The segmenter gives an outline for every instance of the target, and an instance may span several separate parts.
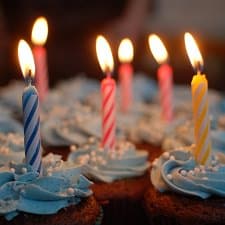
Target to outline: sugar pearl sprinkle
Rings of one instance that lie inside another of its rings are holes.
[[[23,167],[21,171],[23,174],[27,173],[27,168]]]
[[[71,152],[75,152],[77,149],[78,148],[74,145],[71,145],[70,148]]]
[[[163,157],[165,160],[169,159],[170,155],[170,153],[169,152],[165,152],[163,153]]]
[[[13,173],[15,173],[15,169],[14,168],[10,168],[10,171]]]
[[[171,174],[168,174],[167,176],[168,180],[172,180],[172,178],[173,178]]]
[[[193,170],[189,170],[191,171],[188,171],[188,176],[194,176],[195,174]]]
[[[187,175],[187,171],[186,170],[182,170],[180,171],[181,175],[186,176]]]
[[[68,187],[67,192],[69,195],[73,195],[75,192],[73,188],[69,188]]]

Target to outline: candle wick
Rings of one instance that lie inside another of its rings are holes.
[[[33,79],[31,74],[31,70],[29,69],[26,76],[25,81],[27,86],[28,86],[32,85]]]
[[[202,66],[200,62],[198,60],[196,63],[196,68],[198,76],[199,75],[202,73]]]
[[[111,74],[109,70],[106,72],[106,77],[109,77],[107,78],[111,77]]]

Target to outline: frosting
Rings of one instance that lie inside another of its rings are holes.
[[[0,161],[0,166],[6,165],[7,164],[12,161],[15,162],[19,163],[22,162],[25,156],[24,153],[24,140],[22,135],[20,134],[10,133],[6,134],[0,133],[0,156],[1,154]]]
[[[65,207],[79,203],[81,199],[90,196],[93,192],[88,188],[92,183],[88,179],[81,175],[81,167],[76,165],[70,165],[66,162],[62,161],[60,156],[51,154],[43,158],[43,175],[41,176],[34,172],[31,167],[26,164],[16,164],[10,163],[8,167],[0,167],[0,214],[4,215],[7,220],[11,220],[20,212],[44,215],[53,214]]]
[[[218,161],[219,157],[215,156],[212,159],[210,165],[206,166],[196,164],[191,151],[183,149],[169,152],[164,152],[159,158],[154,160],[152,164],[151,177],[151,181],[155,188],[161,192],[170,191],[174,191],[178,193],[189,195],[197,196],[201,198],[205,199],[213,195],[225,197],[225,166],[224,162]]]
[[[192,144],[194,140],[194,136],[193,123],[191,119],[185,119],[187,120],[182,120],[176,124],[171,124],[171,126],[168,126],[167,129],[165,137],[162,143],[162,148],[165,150],[172,150],[178,148],[182,146],[187,146]],[[212,145],[214,150],[224,152],[225,154],[225,131],[220,129],[211,129],[211,135]],[[214,121],[211,121],[211,128],[215,128],[215,126],[213,126]]]
[[[134,177],[143,175],[149,167],[148,157],[148,153],[143,150],[136,150],[134,145],[128,142],[122,141],[118,142],[115,150],[111,151],[107,151],[100,147],[100,144],[92,138],[89,141],[89,143],[79,148],[72,147],[68,160],[74,162],[78,162],[84,165],[84,172],[87,176],[99,181],[108,182],[112,182],[120,179]]]

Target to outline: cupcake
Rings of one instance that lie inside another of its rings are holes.
[[[148,173],[148,169],[150,164],[148,161],[148,154],[146,151],[142,150],[137,151],[134,145],[126,141],[118,141],[115,150],[111,151],[107,151],[100,147],[100,144],[92,138],[89,143],[79,148],[72,147],[71,150],[68,161],[73,162],[79,161],[78,162],[84,165],[84,174],[94,182],[92,189],[97,200],[103,207],[104,211],[104,217],[103,224],[144,224],[146,219],[141,206],[143,195],[149,184]]]
[[[81,166],[70,166],[67,162],[63,162],[59,156],[51,154],[43,158],[43,175],[39,176],[28,164],[16,164],[10,163],[8,166],[0,168],[0,220],[0,224],[66,224],[95,224],[100,212],[99,206],[92,195],[92,191],[90,189],[91,182],[81,174]]]
[[[224,155],[220,153],[220,156],[214,155],[209,165],[205,166],[197,164],[192,155],[192,148],[182,148],[169,152],[165,152],[157,159],[152,163],[151,178],[152,185],[149,188],[145,195],[144,202],[145,210],[149,220],[149,224],[175,224],[179,225],[194,224],[204,224],[208,225],[215,224],[215,225],[224,224],[225,215],[224,211],[225,195],[224,177],[225,167]]]

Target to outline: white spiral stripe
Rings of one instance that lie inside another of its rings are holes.
[[[33,131],[35,127],[39,117],[39,113],[37,108],[36,111],[34,113],[32,119],[31,117],[31,121],[30,121],[26,131],[26,141],[28,141],[32,133],[32,132],[29,131]],[[25,122],[27,119],[26,117]]]

